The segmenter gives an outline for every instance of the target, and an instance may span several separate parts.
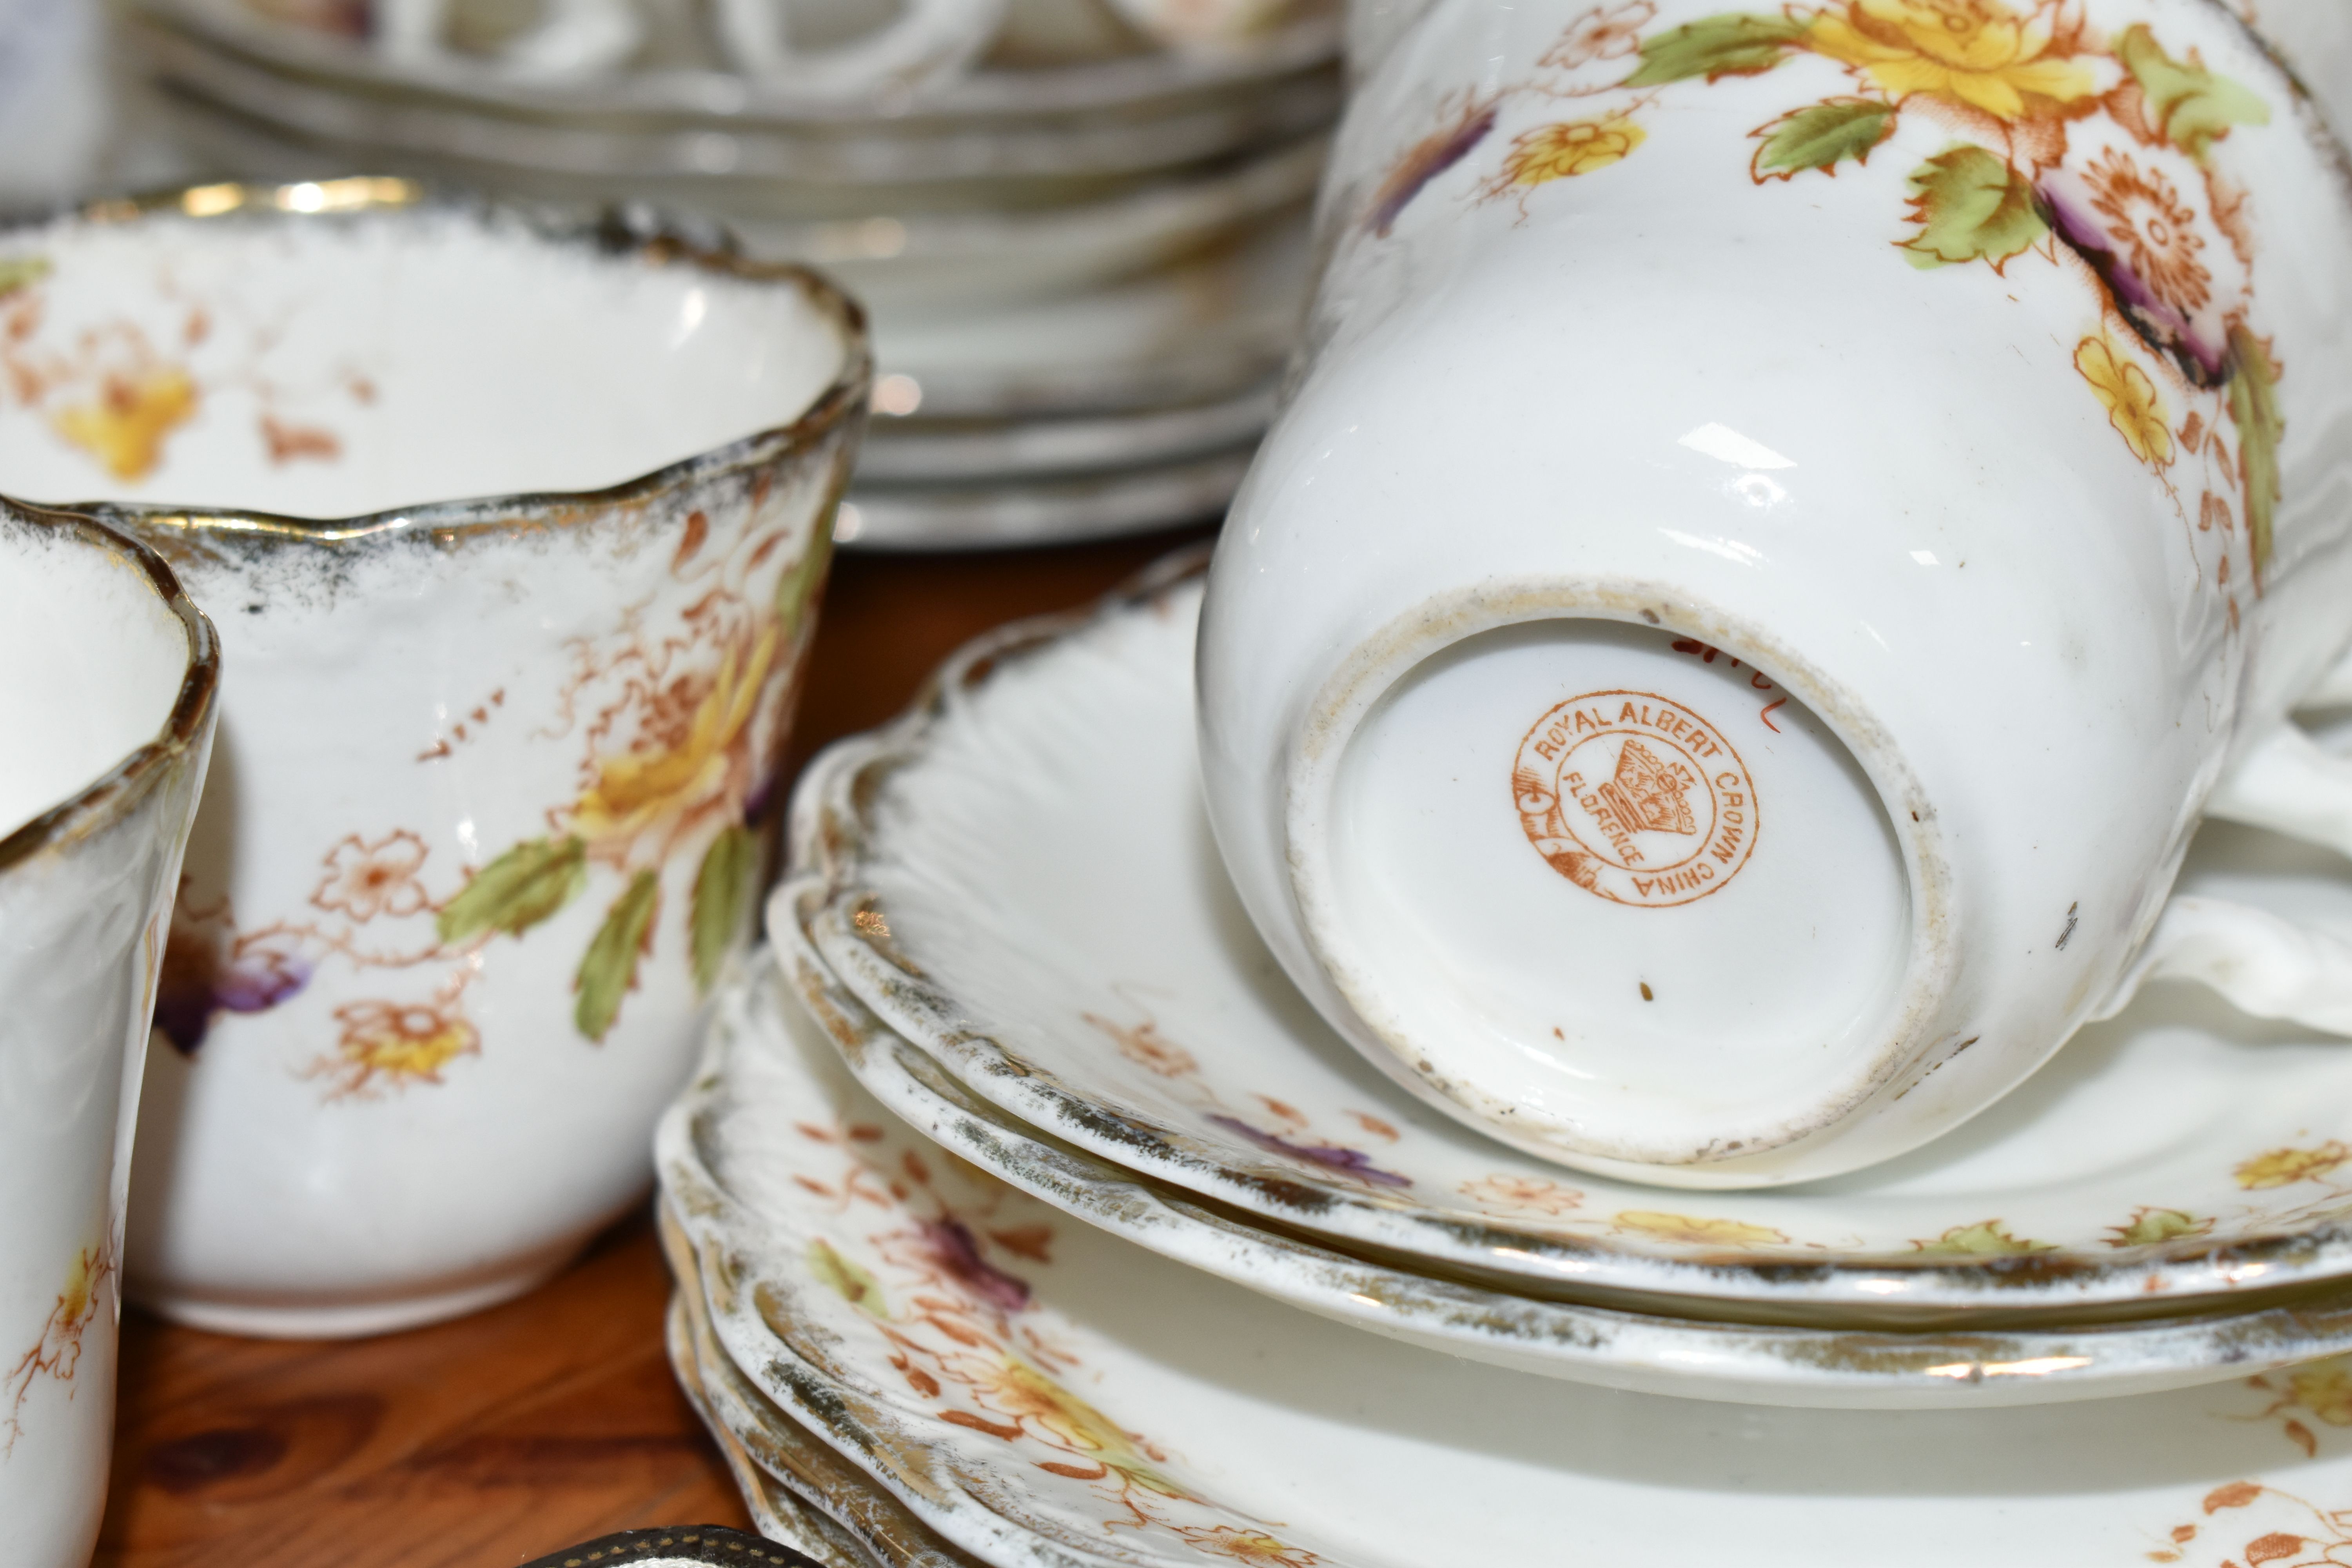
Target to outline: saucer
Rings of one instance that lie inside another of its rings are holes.
[[[665,1320],[667,1350],[682,1389],[710,1432],[761,1532],[835,1568],[972,1568],[974,1560],[940,1539],[890,1495],[759,1392],[718,1346],[685,1230],[665,1203],[656,1212],[676,1288]]]
[[[2352,1349],[2352,1300],[2340,1291],[2292,1307],[2095,1326],[2036,1316],[2039,1331],[1990,1331],[1973,1317],[1947,1331],[1872,1332],[1853,1328],[1748,1325],[1544,1300],[1337,1253],[1227,1210],[1165,1194],[1115,1165],[1051,1141],[977,1096],[879,1021],[826,970],[801,928],[795,909],[822,900],[822,887],[809,879],[781,890],[769,906],[769,926],[801,1006],[754,1026],[799,1033],[813,1015],[862,1088],[894,1116],[1009,1185],[1161,1256],[1307,1311],[1409,1343],[1514,1370],[1623,1390],[1729,1402],[1821,1408],[1931,1409],[2104,1398],[2213,1382]],[[744,1048],[789,1048],[768,1040]]]
[[[919,709],[887,731],[838,746],[811,768],[795,807],[798,864],[833,889],[808,928],[827,965],[880,1017],[1017,1120],[1131,1172],[1347,1247],[1587,1300],[1693,1313],[1883,1326],[1956,1321],[1958,1314],[2173,1312],[2247,1304],[2248,1292],[2325,1284],[2352,1268],[2352,1053],[2291,1026],[2250,1019],[2183,987],[2154,987],[2125,1015],[2084,1032],[2011,1099],[1927,1149],[1861,1173],[1801,1187],[1698,1195],[1569,1173],[1484,1140],[1408,1098],[1332,1034],[1284,978],[1232,895],[1198,803],[1191,673],[1199,582],[1177,567],[1090,617],[1027,625],[983,640],[948,666]],[[2340,860],[2253,832],[2219,827],[2203,834],[2181,887],[2249,898],[2315,922],[2352,931],[2352,885]]]
[[[1301,15],[1247,41],[1221,48],[1153,50],[1110,58],[1031,68],[982,68],[920,92],[863,103],[815,101],[721,68],[688,66],[621,71],[587,80],[527,79],[461,58],[397,61],[360,43],[296,21],[274,19],[245,0],[141,0],[140,19],[227,58],[292,79],[317,79],[354,96],[428,101],[524,121],[664,121],[824,132],[866,128],[919,134],[944,127],[972,130],[1046,117],[1145,111],[1181,101],[1242,93],[1329,62],[1339,50],[1340,26],[1335,7]]]
[[[394,159],[404,170],[514,192],[520,180],[548,182],[538,193],[561,199],[616,198],[625,193],[709,207],[757,204],[780,216],[843,216],[845,202],[889,195],[913,205],[1020,197],[1033,206],[1082,183],[1168,174],[1327,127],[1338,109],[1339,81],[1328,67],[1310,67],[1245,92],[1182,97],[1125,110],[971,121],[912,115],[846,125],[531,119],[473,110],[423,97],[382,95],[257,66],[159,28],[141,40],[158,77],[176,94],[280,139],[372,168]]]
[[[834,535],[841,546],[865,551],[917,551],[1010,547],[1105,539],[1213,520],[1224,510],[1245,474],[1256,444],[1255,437],[1223,450],[1124,469],[1065,476],[1022,477],[992,484],[898,487],[855,482],[842,506]]]
[[[873,324],[879,368],[875,424],[890,430],[944,420],[1086,416],[1148,412],[1240,395],[1276,378],[1297,336],[1311,280],[1312,247],[1307,213],[1301,208],[1275,216],[1178,263],[1052,299],[1006,302],[983,309],[887,301],[875,305]]]
[[[1228,398],[1198,405],[1093,416],[1022,419],[910,422],[898,419],[870,429],[859,454],[857,478],[866,484],[910,485],[1018,479],[1035,476],[1113,471],[1254,445],[1272,418],[1277,390],[1270,382]]]
[[[823,1040],[785,1035],[782,977],[770,969],[726,989],[696,1084],[664,1120],[659,1155],[665,1198],[708,1306],[717,1355],[705,1355],[845,1460],[828,1479],[799,1477],[836,1521],[878,1492],[943,1541],[997,1568],[1230,1568],[1235,1561],[1286,1568],[1550,1568],[1571,1538],[1581,1560],[1786,1564],[1876,1561],[1896,1542],[1906,1568],[2014,1560],[2075,1564],[2326,1563],[2351,1548],[2352,1363],[2336,1360],[2229,1384],[2114,1400],[2007,1409],[1872,1412],[1744,1408],[1554,1383],[1349,1332],[1071,1221],[935,1148],[862,1096]],[[754,1455],[768,1431],[747,1405],[717,1413]]]

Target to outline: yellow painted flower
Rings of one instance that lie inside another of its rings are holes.
[[[1067,1450],[1089,1456],[1133,1483],[1170,1499],[1191,1496],[1180,1485],[1160,1473],[1127,1434],[1094,1407],[1019,1358],[1007,1354],[967,1372],[968,1384],[989,1405],[1026,1429],[1045,1431]]]
[[[2294,1369],[2288,1377],[2294,1401],[2325,1423],[2337,1426],[2352,1426],[2352,1368],[2347,1365],[2348,1358],[2339,1356],[2311,1363]]]
[[[2094,97],[2099,89],[2091,70],[2076,60],[2050,55],[2053,33],[2045,12],[2021,16],[1997,0],[1853,0],[1842,10],[1824,10],[1808,31],[1807,45],[1817,52],[1860,70],[1873,84],[1898,100],[1918,93],[1974,108],[2008,121],[2029,116],[2029,97],[2063,105]]]
[[[2352,1159],[2352,1149],[2338,1142],[2332,1141],[2312,1149],[2283,1148],[2270,1151],[2236,1167],[2234,1176],[2242,1189],[2273,1189],[2323,1176]]]
[[[150,473],[160,460],[163,441],[171,431],[192,416],[198,402],[195,385],[184,370],[163,366],[135,375],[109,376],[96,402],[67,407],[54,417],[58,433],[94,455],[116,479],[133,481]]]
[[[2156,386],[2145,372],[2102,334],[2082,339],[2074,359],[2074,365],[2109,415],[2110,421],[2137,459],[2158,469],[2168,466],[2174,456],[2173,441]]]
[[[452,1007],[370,1001],[339,1006],[333,1015],[341,1030],[336,1056],[327,1066],[344,1093],[358,1093],[380,1077],[403,1085],[412,1081],[441,1082],[440,1070],[456,1058],[478,1051],[478,1036],[473,1026]]]
[[[79,1250],[68,1270],[64,1288],[58,1295],[53,1321],[60,1329],[77,1331],[94,1310],[98,1283],[107,1272],[103,1253],[95,1247]]]
[[[1636,123],[1622,115],[1543,125],[1517,136],[1504,161],[1503,188],[1537,186],[1554,180],[1587,174],[1623,160],[1646,140],[1646,134]]]
[[[13,1394],[13,1402],[0,1394],[0,1462],[9,1458],[23,1430],[20,1418],[34,1379],[47,1377],[69,1385],[77,1375],[85,1331],[98,1314],[100,1285],[113,1267],[103,1247],[80,1249],[69,1266],[64,1282],[36,1343],[21,1354],[1,1387]]]
[[[1003,1413],[1018,1420],[1032,1421],[1055,1434],[1066,1446],[1081,1451],[1110,1457],[1131,1457],[1134,1451],[1128,1436],[1097,1410],[1024,1362],[1008,1355],[996,1364],[981,1391]]]
[[[1310,1568],[1325,1561],[1318,1554],[1302,1548],[1291,1547],[1265,1531],[1239,1529],[1225,1524],[1207,1529],[1179,1527],[1177,1531],[1194,1548],[1258,1568]]]
[[[1785,1234],[1769,1227],[1725,1219],[1695,1217],[1677,1214],[1646,1211],[1622,1211],[1613,1217],[1618,1227],[1646,1233],[1664,1239],[1699,1245],[1734,1247],[1787,1243]]]
[[[577,832],[591,842],[625,846],[655,826],[677,823],[726,795],[742,760],[733,754],[754,713],[777,649],[778,631],[772,622],[763,628],[747,658],[730,647],[718,673],[684,723],[668,735],[657,735],[654,744],[604,760],[599,766],[596,782],[583,795],[573,813]]]

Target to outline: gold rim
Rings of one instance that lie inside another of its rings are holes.
[[[203,220],[230,217],[333,218],[372,212],[436,209],[516,216],[550,239],[600,244],[615,256],[630,255],[660,266],[686,266],[742,281],[797,289],[841,334],[845,353],[832,383],[792,422],[751,434],[609,487],[583,491],[526,491],[434,502],[341,518],[310,519],[244,509],[211,509],[130,501],[79,501],[63,510],[200,533],[330,544],[420,529],[450,537],[511,529],[521,522],[561,529],[581,520],[575,513],[659,494],[688,481],[764,464],[819,447],[865,410],[874,367],[865,309],[819,272],[796,264],[757,261],[698,244],[667,228],[632,229],[614,208],[546,207],[462,194],[402,176],[354,175],[285,184],[214,183],[100,202],[79,210],[84,222],[126,223],[166,214]]]
[[[200,741],[215,705],[221,666],[218,640],[210,620],[189,600],[166,561],[150,547],[80,511],[36,506],[0,497],[0,519],[68,534],[81,545],[103,550],[141,573],[183,626],[188,640],[189,659],[174,706],[158,733],[75,795],[0,838],[0,873],[46,849],[88,838],[130,816]]]

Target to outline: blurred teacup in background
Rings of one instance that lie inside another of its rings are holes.
[[[1320,216],[1328,249],[1305,372],[1237,502],[1209,585],[1199,668],[1204,776],[1218,839],[1250,911],[1293,977],[1367,1058],[1462,1121],[1563,1163],[1676,1185],[1755,1185],[1835,1173],[1910,1149],[1990,1104],[2151,973],[2205,979],[2250,1009],[2352,1031],[2352,949],[2244,910],[2166,898],[2205,809],[2352,848],[2352,773],[2284,721],[2352,640],[2352,205],[2337,146],[2275,59],[2219,6],[1842,0],[1812,13],[1727,14],[1691,0],[1501,8],[1443,0],[1393,42],[1349,108]]]
[[[80,1568],[96,1541],[109,1469],[131,1128],[172,896],[214,734],[220,660],[214,632],[154,553],[87,519],[0,501],[0,1509],[12,1561],[36,1568]]]
[[[1337,0],[139,0],[122,8],[123,57],[181,170],[156,185],[206,177],[280,183],[372,169],[530,199],[653,205],[723,222],[748,256],[818,265],[869,310],[877,362],[876,416],[836,538],[855,550],[963,549],[1101,536],[1207,521],[1222,512],[1266,422],[1306,299],[1307,214],[1339,98]],[[570,74],[534,74],[526,58],[580,16],[617,11],[642,37],[622,60]]]
[[[235,678],[163,962],[128,1272],[132,1295],[173,1317],[236,1332],[369,1332],[458,1312],[527,1289],[643,1191],[652,1121],[689,1068],[700,1001],[750,937],[784,731],[865,404],[868,365],[859,310],[814,275],[498,207],[431,201],[405,182],[357,180],[271,189],[218,185],[10,234],[0,245],[10,398],[0,413],[0,471],[39,496],[104,496],[106,514],[158,546],[221,624]]]

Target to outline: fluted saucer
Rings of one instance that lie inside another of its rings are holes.
[[[1743,1563],[1770,1568],[1899,1559],[1908,1568],[1977,1568],[1985,1562],[2323,1565],[2352,1552],[2352,1372],[2341,1359],[2212,1387],[2030,1408],[1889,1412],[1741,1408],[1538,1379],[1332,1326],[1064,1216],[940,1151],[861,1093],[772,970],[723,994],[702,1072],[664,1123],[659,1163],[685,1279],[707,1305],[708,1336],[693,1365],[751,1392],[713,1407],[761,1470],[835,1521],[909,1520],[922,1528],[856,1535],[877,1563],[930,1567],[973,1559],[1004,1568],[1551,1568],[1569,1542],[1581,1562]]]
[[[1181,563],[1090,616],[1013,628],[965,650],[907,718],[818,760],[796,804],[797,866],[826,889],[806,928],[825,963],[862,1002],[984,1100],[1055,1138],[1147,1178],[1352,1250],[1594,1303],[1765,1321],[1902,1327],[2247,1310],[2270,1294],[2325,1288],[2352,1269],[2352,1052],[2306,1031],[2247,1018],[2186,990],[2157,987],[2118,1019],[2087,1029],[2011,1099],[1924,1151],[1851,1176],[1778,1191],[1692,1194],[1567,1172],[1492,1142],[1424,1109],[1360,1061],[1291,988],[1234,900],[1199,805],[1191,686],[1198,582]],[[2180,882],[2352,933],[2352,874],[2327,854],[2226,826],[2206,830]]]

